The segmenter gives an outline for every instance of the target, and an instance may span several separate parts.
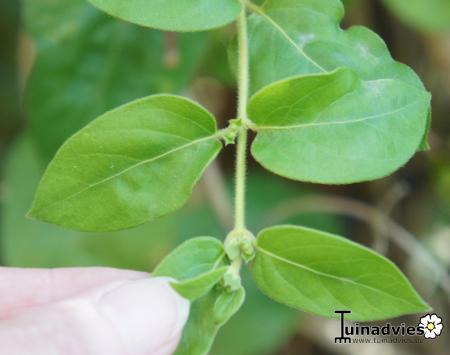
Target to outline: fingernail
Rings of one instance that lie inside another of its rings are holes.
[[[98,299],[98,309],[112,324],[121,338],[121,342],[130,354],[170,354],[176,347],[189,314],[189,302],[177,294],[169,284],[170,278],[146,278],[144,279],[126,281],[109,290]]]

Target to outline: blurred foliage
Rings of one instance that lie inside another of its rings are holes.
[[[213,32],[174,35],[127,24],[102,14],[83,0],[22,0],[23,30],[32,36],[37,55],[25,96],[27,128],[9,150],[0,185],[1,212],[0,231],[0,255],[2,264],[13,266],[51,267],[100,265],[150,271],[168,251],[188,237],[209,235],[223,239],[226,232],[220,224],[207,192],[200,183],[187,206],[175,214],[131,230],[113,233],[89,234],[71,231],[25,218],[37,184],[47,161],[66,138],[101,113],[135,98],[158,92],[182,93],[191,96],[201,91],[199,99],[214,111],[217,92],[222,106],[219,117],[223,120],[234,116],[234,79],[227,62],[226,49],[233,32],[232,26]],[[425,236],[426,245],[437,250],[443,263],[448,265],[449,256],[445,249],[450,238],[450,125],[448,119],[450,88],[450,35],[444,31],[450,29],[450,0],[344,0],[350,12],[345,25],[353,25],[354,18],[372,27],[384,37],[393,52],[421,73],[434,95],[434,117],[430,153],[422,153],[395,176],[376,182],[345,187],[316,186],[308,187],[260,171],[252,163],[249,174],[248,201],[248,226],[255,232],[268,225],[263,217],[278,204],[303,195],[325,192],[339,193],[373,204],[377,204],[381,194],[398,180],[407,180],[411,186],[410,193],[397,209],[394,217],[417,235]],[[243,308],[220,332],[213,351],[213,355],[299,354],[295,336],[299,322],[298,314],[269,300],[256,289],[249,278],[245,278],[248,296]],[[19,8],[19,0],[0,1],[0,154],[5,157],[1,148],[15,137],[20,119],[19,101],[20,81],[16,62],[32,61],[32,50],[19,51],[21,57],[17,58],[17,50],[27,44],[17,32]],[[368,229],[347,220],[316,213],[295,217],[282,222],[306,225],[345,235],[360,241],[370,240]],[[227,148],[220,166],[228,183],[226,187],[228,198],[232,196],[232,150]],[[438,311],[444,311],[446,299],[432,289],[436,285],[419,284],[419,290],[429,290],[430,300]],[[390,255],[401,267],[410,263],[402,252],[391,247]],[[399,20],[418,33],[416,37],[399,25]],[[305,354],[313,353],[317,346],[303,348]],[[318,353],[338,353],[334,351],[325,351],[320,343]],[[440,347],[433,353],[440,354]],[[405,46],[415,49],[406,51]]]
[[[165,46],[170,45],[170,37],[162,32],[149,30],[112,18],[96,9],[85,0],[74,0],[59,2],[48,0],[26,0],[24,4],[24,20],[26,29],[30,32],[36,43],[38,55],[28,84],[27,97],[27,108],[32,132],[38,147],[46,159],[50,159],[65,139],[100,114],[117,106],[137,98],[156,93],[172,93],[181,91],[185,86],[197,67],[206,45],[207,33],[182,34],[176,38],[177,53],[175,58],[165,58]]]
[[[19,106],[19,83],[17,79],[18,61],[17,55],[18,47],[19,8],[19,2],[12,0],[5,0],[0,3],[0,98],[0,152],[3,148],[4,142],[10,140],[18,128],[18,121],[20,117]]]
[[[429,31],[435,31],[450,30],[450,0],[444,0],[383,0],[385,4],[396,16],[407,24],[420,30]]]

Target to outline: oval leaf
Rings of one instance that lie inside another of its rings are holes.
[[[231,22],[240,14],[241,8],[240,0],[173,0],[89,0],[93,5],[111,15],[119,18],[140,25],[170,31],[191,31],[206,30],[222,26]]]
[[[392,81],[362,82],[352,69],[342,68],[330,73],[296,77],[278,82],[266,87],[253,96],[249,104],[249,116],[257,126],[257,137],[252,146],[252,154],[266,168],[280,175],[297,180],[324,183],[348,183],[375,179],[391,173],[408,161],[422,141],[427,124],[426,116],[429,108],[429,95],[425,92],[400,81]],[[381,92],[392,94],[392,99],[380,96]]]
[[[302,227],[288,226],[277,226],[262,231],[257,238],[257,254],[252,269],[252,273],[260,289],[274,300],[304,311],[327,317],[336,317],[335,310],[349,310],[353,312],[346,318],[364,321],[390,318],[410,313],[425,312],[430,307],[422,300],[402,273],[392,262],[369,249],[343,238],[331,234]]]
[[[399,80],[423,90],[423,85],[415,73],[407,66],[393,60],[383,40],[376,34],[367,28],[360,26],[353,26],[346,30],[341,29],[339,24],[344,15],[344,8],[340,0],[267,0],[262,7],[253,6],[256,13],[249,18],[249,32],[251,83],[252,93],[269,84],[289,77],[317,73],[329,72],[341,67],[353,68],[364,81],[391,80]]]
[[[86,231],[106,231],[123,229],[138,225],[155,218],[171,212],[182,206],[190,195],[193,187],[206,167],[215,157],[221,148],[221,144],[216,133],[216,124],[212,115],[194,102],[181,97],[166,95],[155,95],[129,103],[104,114],[70,138],[60,149],[46,171],[39,186],[29,215],[35,218],[74,229]]]
[[[317,135],[309,129],[296,130],[292,136],[290,132],[274,132],[270,134],[255,143],[254,153],[265,166],[276,173],[298,179],[326,183],[349,183],[377,178],[388,174],[405,163],[420,146],[421,141],[416,139],[417,131],[424,137],[428,112],[421,107],[427,104],[428,96],[419,78],[410,68],[393,60],[384,42],[369,29],[359,26],[352,27],[344,31],[338,26],[345,12],[340,0],[267,0],[262,7],[251,5],[256,14],[250,17],[249,27],[251,91],[255,92],[274,82],[295,76],[328,73],[341,67],[352,68],[362,80],[359,88],[338,102],[332,103],[326,100],[308,101],[302,104],[301,109],[304,116],[314,111],[316,117],[303,117],[309,123],[319,116],[325,119],[324,115],[330,111],[341,121],[364,120],[357,129],[348,130],[346,126],[328,126],[316,127]],[[312,176],[291,172],[284,162],[289,159],[289,165],[303,165],[304,161],[299,158],[292,160],[293,152],[303,158],[306,154],[310,163],[304,170],[313,170]],[[406,136],[414,138],[401,153],[397,148],[404,142],[394,143],[387,136],[402,137],[406,130]],[[272,124],[279,127],[283,117],[275,118],[276,112],[270,111]],[[263,156],[262,150],[278,151],[277,157],[271,155],[270,161]],[[285,154],[289,156],[275,164],[271,161]],[[267,115],[251,118],[260,122],[266,119]],[[336,164],[340,164],[340,172],[334,174]],[[297,93],[284,92],[293,98]],[[301,105],[304,92],[298,95]],[[344,143],[350,136],[352,145]],[[289,147],[282,145],[279,141],[286,141]],[[340,146],[339,150],[329,149],[335,146]],[[327,171],[327,166],[332,166],[332,171]],[[354,175],[357,164],[359,173]],[[308,150],[303,154],[299,152],[303,149]],[[361,145],[366,145],[362,152]],[[388,144],[379,146],[380,142]],[[373,164],[378,166],[372,169]]]

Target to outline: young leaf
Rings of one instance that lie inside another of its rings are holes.
[[[249,104],[249,117],[257,126],[257,137],[252,146],[252,155],[266,168],[280,175],[298,180],[325,183],[348,183],[373,179],[388,175],[407,162],[417,149],[423,139],[427,122],[425,118],[429,108],[429,95],[425,92],[400,81],[362,82],[353,70],[346,68],[340,68],[334,72],[296,77],[279,81],[264,88],[252,97]],[[391,99],[380,96],[380,92],[388,92],[394,97]]]
[[[166,256],[156,268],[153,273],[154,276],[164,276],[171,277],[179,281],[189,280],[205,274],[222,266],[225,256],[223,245],[219,240],[212,237],[195,237],[183,243]]]
[[[428,311],[429,307],[420,297],[403,274],[392,262],[369,249],[341,237],[308,228],[291,226],[277,226],[262,231],[257,238],[257,254],[252,269],[252,273],[260,289],[274,300],[304,311],[327,317],[336,317],[335,310],[352,310],[347,318],[364,321],[391,318],[405,314]]]
[[[224,265],[225,252],[220,241],[211,237],[197,237],[184,242],[164,259],[153,272],[153,276],[168,276],[182,282],[173,283],[174,288],[184,296],[192,300],[196,299],[192,304],[188,322],[184,330],[182,339],[176,353],[177,355],[207,354],[219,329],[240,307],[244,298],[243,290],[230,294],[218,286],[212,287],[219,280],[217,276],[224,273],[227,269]],[[210,291],[199,298],[208,287]]]
[[[262,7],[250,5],[256,14],[250,17],[249,28],[251,90],[254,92],[274,82],[295,76],[330,72],[341,67],[352,68],[362,80],[359,88],[346,98],[335,103],[325,101],[309,102],[312,107],[302,106],[302,111],[308,113],[312,111],[325,113],[332,108],[335,115],[340,114],[339,120],[351,121],[355,119],[372,118],[359,125],[358,136],[354,138],[355,129],[348,130],[342,126],[327,126],[316,127],[318,131],[328,133],[317,136],[305,128],[298,138],[298,131],[288,140],[290,153],[294,151],[299,154],[304,147],[315,154],[309,156],[309,161],[316,161],[307,168],[319,172],[325,166],[333,166],[332,172],[314,173],[310,176],[296,175],[280,161],[277,166],[265,160],[264,165],[275,172],[295,178],[327,183],[349,183],[381,177],[400,167],[413,153],[410,146],[415,144],[414,151],[419,148],[420,140],[415,139],[418,130],[424,135],[428,110],[424,110],[428,97],[420,80],[411,69],[393,60],[383,41],[375,34],[366,28],[357,26],[344,31],[338,25],[344,14],[344,9],[340,0],[267,0]],[[263,139],[266,151],[278,151],[271,159],[284,155],[286,148],[279,143],[291,134],[285,131],[281,137],[278,132],[270,133],[270,139]],[[392,144],[387,136],[397,137],[403,135],[405,129],[407,136],[415,138],[401,154],[398,150],[398,144]],[[333,173],[341,158],[340,170],[349,172],[345,176]],[[292,160],[292,154],[289,158],[289,164],[297,166],[305,164],[301,159]],[[350,135],[356,145],[348,145],[343,149],[343,143]],[[329,151],[329,146],[340,145],[342,149]],[[361,176],[352,176],[356,164]],[[332,139],[320,142],[326,145],[317,146],[317,139]],[[360,151],[361,144],[366,145],[365,152]],[[389,142],[384,146],[375,146],[384,141]],[[374,158],[366,153],[376,152]],[[374,169],[370,169],[372,164],[379,165]],[[290,97],[296,93],[284,93]],[[309,123],[314,118],[308,117]],[[320,159],[315,160],[316,153]],[[257,144],[262,145],[261,139]],[[418,124],[417,128],[411,127]]]
[[[214,305],[213,312],[213,316],[215,324],[224,324],[234,314],[239,310],[243,303],[245,298],[245,291],[243,287],[240,287],[237,291],[233,292],[223,292],[218,296]]]
[[[29,216],[69,228],[87,231],[106,231],[123,229],[138,225],[155,218],[171,212],[182,206],[188,198],[193,187],[209,163],[215,158],[221,147],[216,130],[216,124],[212,115],[194,102],[181,97],[166,95],[155,95],[132,102],[104,114],[71,137],[60,149],[46,171],[39,186]]]
[[[210,271],[194,278],[185,281],[172,283],[172,287],[182,296],[187,299],[193,301],[203,296],[209,292],[222,278],[228,269],[229,268],[225,266]]]
[[[130,22],[140,25],[170,31],[193,31],[206,30],[222,26],[227,24],[234,20],[239,14],[241,10],[241,5],[239,0],[191,0],[187,1],[173,0],[129,0],[125,1],[121,0],[88,0],[94,5],[100,9],[111,15]]]
[[[189,319],[184,329],[182,338],[175,354],[178,355],[207,355],[219,330],[239,309],[244,301],[245,295],[243,287],[233,293],[229,293],[219,288],[215,288],[202,298],[193,303],[191,309]]]
[[[207,294],[222,278],[228,268],[224,264],[225,251],[222,244],[217,239],[210,237],[196,237],[185,242],[178,247],[167,256],[163,260],[154,271],[153,276],[167,276],[178,280],[172,283],[172,287],[185,298],[193,301]]]

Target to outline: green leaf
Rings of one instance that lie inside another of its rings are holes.
[[[416,27],[417,29],[429,32],[441,31],[450,29],[450,1],[446,0],[410,0],[406,1],[402,0],[384,0],[385,5],[397,16],[403,21],[411,26]]]
[[[226,323],[217,335],[210,353],[213,354],[222,354],[245,355],[254,354],[263,355],[274,354],[286,344],[297,333],[299,321],[299,316],[289,308],[282,305],[271,300],[261,293],[252,279],[248,269],[244,268],[241,274],[245,288],[246,298],[244,303],[237,313]]]
[[[214,305],[213,312],[214,323],[221,325],[228,321],[231,317],[233,315],[239,310],[243,303],[245,298],[245,291],[243,287],[240,287],[237,291],[233,292],[223,292],[218,296]]]
[[[178,34],[176,38],[176,61],[171,63],[167,59],[167,35],[157,30],[152,30],[114,19],[92,6],[85,0],[23,0],[23,21],[27,32],[31,34],[37,50],[35,63],[27,84],[26,97],[26,114],[33,138],[43,161],[48,163],[65,140],[103,112],[141,97],[162,92],[167,93],[180,93],[198,70],[198,63],[202,60],[208,41],[212,39],[212,33],[188,33]]]
[[[219,240],[212,237],[196,237],[184,242],[163,259],[159,265],[154,269],[153,276],[164,276],[171,277],[179,281],[183,281],[192,279],[209,272],[223,265],[223,261],[225,256],[223,245]]]
[[[29,216],[69,228],[86,231],[103,231],[125,229],[171,212],[182,206],[190,195],[193,187],[209,163],[215,158],[221,147],[217,134],[215,121],[211,114],[195,103],[182,97],[167,95],[155,95],[132,102],[104,114],[70,138],[60,149],[46,171],[39,186]]]
[[[363,80],[369,82],[375,88],[387,80],[399,80],[423,90],[423,85],[415,73],[407,66],[393,60],[383,40],[376,34],[367,28],[360,26],[354,26],[344,31],[338,26],[344,15],[344,8],[340,0],[267,0],[262,7],[255,7],[256,13],[249,18],[250,68],[252,93],[269,84],[279,80],[294,76],[332,71],[341,67],[348,67],[354,69]]]
[[[360,80],[358,76],[352,69],[340,68],[335,72],[295,77],[277,82],[266,87],[253,96],[249,104],[249,117],[255,123],[258,134],[252,146],[252,155],[266,168],[280,175],[297,180],[324,183],[346,183],[369,180],[387,175],[406,163],[415,152],[424,136],[426,122],[424,118],[429,108],[429,95],[425,92],[402,82],[389,80],[374,86]],[[379,95],[382,91],[393,96],[391,100]]]
[[[225,253],[222,242],[212,237],[196,237],[183,243],[165,258],[154,271],[153,276],[167,276],[183,282],[173,284],[176,290],[186,297],[192,300],[197,298],[192,304],[188,322],[184,329],[183,335],[176,354],[207,354],[220,327],[236,312],[243,302],[244,296],[243,288],[232,294],[225,292],[219,285],[213,287],[228,268],[224,266]],[[199,299],[199,297],[209,287],[209,291]],[[178,285],[182,285],[180,290]]]
[[[228,267],[220,267],[222,268],[215,269],[194,278],[181,282],[176,282],[172,283],[172,287],[182,296],[187,299],[193,301],[205,295],[221,280],[225,273],[228,269]]]
[[[182,338],[175,354],[178,355],[204,355],[208,354],[215,337],[221,326],[231,318],[238,310],[244,301],[245,295],[243,288],[231,294],[217,287],[211,291],[205,296],[192,304],[189,319],[184,329]]]
[[[81,266],[102,266],[147,271],[151,270],[157,261],[176,245],[177,227],[181,222],[180,214],[174,214],[126,231],[102,233],[87,233],[69,230],[50,224],[26,218],[25,215],[32,201],[44,168],[31,138],[28,133],[16,141],[9,150],[4,167],[3,184],[8,192],[2,201],[0,232],[0,256],[3,265],[18,267],[34,267],[47,268]]]
[[[223,26],[233,21],[240,14],[241,8],[240,0],[217,0],[213,1],[207,0],[130,0],[125,1],[121,0],[88,0],[94,5],[100,9],[111,15],[119,18],[140,25],[170,31],[193,31],[206,30]]]
[[[368,29],[360,26],[352,27],[344,31],[338,26],[345,12],[340,0],[267,0],[262,7],[252,6],[255,13],[249,21],[250,65],[251,91],[255,92],[274,82],[293,77],[296,82],[295,89],[302,83],[298,76],[327,73],[333,91],[337,85],[343,87],[349,82],[336,84],[339,74],[333,75],[333,71],[342,67],[353,69],[361,80],[360,84],[346,96],[337,96],[338,101],[334,102],[324,99],[324,89],[319,100],[308,100],[304,92],[290,92],[289,83],[282,83],[283,94],[294,100],[296,95],[299,102],[287,103],[297,112],[284,111],[296,124],[311,123],[315,119],[322,121],[356,121],[354,125],[325,125],[302,127],[297,126],[295,131],[264,129],[263,138],[258,137],[252,151],[263,165],[276,173],[297,179],[325,183],[349,183],[378,178],[387,175],[404,164],[418,148],[425,130],[429,104],[428,97],[420,80],[410,68],[393,60],[383,40]],[[276,127],[283,125],[283,116],[277,118],[278,108],[283,113],[284,104],[277,99],[272,109],[263,116],[252,115],[252,119],[262,123],[270,116],[270,124]],[[403,142],[404,133],[410,140],[407,147],[398,149]],[[293,170],[302,169],[312,171],[307,174]],[[335,116],[330,119],[324,116],[329,113]],[[308,82],[318,80],[306,78],[302,79]],[[326,78],[322,78],[323,85],[327,85]],[[401,142],[394,142],[400,136]],[[340,172],[335,168],[338,163]],[[290,166],[285,166],[288,159]],[[306,154],[308,165],[304,160]]]
[[[424,312],[431,309],[420,297],[403,274],[392,262],[369,249],[341,237],[307,228],[291,226],[277,226],[262,231],[257,238],[257,255],[252,268],[252,273],[260,289],[274,300],[304,311],[327,317],[336,317],[335,310],[352,310],[348,318],[365,321],[390,318],[411,313]]]
[[[158,276],[167,276],[178,280],[172,283],[172,287],[185,298],[193,301],[205,295],[221,280],[228,268],[224,263],[225,253],[222,243],[216,239],[211,237],[196,237],[185,242],[179,246],[167,256],[163,260],[154,271],[153,275]]]

